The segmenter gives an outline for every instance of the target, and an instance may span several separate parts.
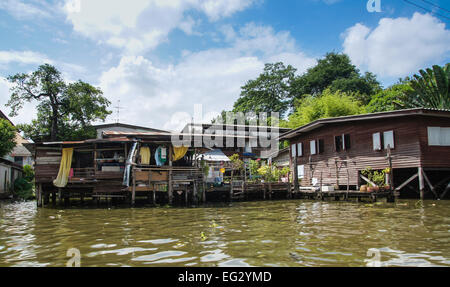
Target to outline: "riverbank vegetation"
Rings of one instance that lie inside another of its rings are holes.
[[[34,196],[34,178],[35,174],[33,168],[29,165],[25,165],[23,168],[23,177],[19,178],[14,181],[14,184],[13,195],[15,199],[24,200],[28,200],[33,198]]]
[[[280,125],[284,127],[295,128],[321,118],[326,118],[420,107],[446,109],[450,108],[450,63],[443,67],[435,65],[420,71],[411,77],[407,77],[388,87],[383,88],[377,79],[376,75],[370,72],[361,73],[352,63],[347,54],[333,53],[326,54],[324,58],[318,60],[316,66],[309,69],[302,75],[297,75],[295,67],[281,63],[274,63],[266,64],[263,72],[255,79],[249,80],[241,89],[241,94],[233,106],[233,112],[279,112],[281,120]],[[225,115],[225,110],[221,116]]]

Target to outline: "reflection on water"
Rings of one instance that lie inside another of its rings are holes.
[[[372,256],[368,256],[368,249],[375,249],[380,254],[380,266],[450,266],[450,236],[449,201],[426,201],[422,207],[414,201],[405,201],[395,204],[382,203],[372,204],[341,202],[297,201],[236,202],[228,205],[193,208],[158,208],[64,209],[36,208],[35,202],[17,203],[0,202],[0,266],[65,266],[68,260],[67,249],[76,248],[81,251],[81,266],[365,266]]]

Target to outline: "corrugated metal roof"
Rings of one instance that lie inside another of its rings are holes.
[[[198,156],[199,158],[203,158],[204,160],[209,161],[219,162],[224,161],[229,162],[230,160],[220,149],[216,149],[207,152],[203,154],[199,154]]]
[[[258,138],[254,136],[234,135],[230,135],[222,134],[224,135],[216,134],[193,134],[189,133],[163,132],[139,132],[119,131],[104,131],[103,134],[105,136],[117,136],[140,137],[167,137],[169,138],[173,136],[176,136],[180,137],[184,136],[199,137],[205,136],[212,137],[217,136],[215,137],[234,138],[241,138],[256,139]]]
[[[411,109],[406,109],[393,111],[381,112],[366,114],[353,115],[347,116],[328,118],[320,119],[312,122],[290,131],[280,135],[279,139],[287,139],[293,137],[299,133],[304,132],[308,132],[315,129],[327,124],[334,123],[356,121],[395,117],[417,115],[429,115],[450,117],[450,110],[446,109],[419,108],[413,108]]]
[[[162,132],[169,132],[164,130],[147,127],[133,125],[129,124],[121,123],[111,123],[109,124],[105,124],[93,125],[94,128],[99,129],[113,127],[121,127],[133,129],[139,129],[151,131]]]

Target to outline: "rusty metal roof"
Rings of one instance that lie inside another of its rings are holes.
[[[188,133],[166,132],[141,132],[119,131],[104,131],[102,134],[107,137],[123,136],[130,137],[141,137],[145,138],[152,137],[156,138],[159,137],[163,139],[169,138],[173,136],[183,137],[181,136],[201,137],[203,136],[214,137],[214,136],[227,138],[242,138],[255,139],[258,137],[252,136],[238,135],[216,134],[198,134]]]

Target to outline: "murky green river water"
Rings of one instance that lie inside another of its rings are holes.
[[[66,209],[36,208],[35,202],[19,203],[0,202],[0,266],[66,266],[68,249],[77,248],[81,253],[80,266],[365,266],[370,263],[385,266],[450,266],[450,201],[426,201],[422,207],[414,201],[402,201],[396,204],[381,203],[371,204],[344,202],[319,202],[295,200],[235,203],[218,206],[191,208],[140,208]],[[374,262],[378,255],[381,263]]]

